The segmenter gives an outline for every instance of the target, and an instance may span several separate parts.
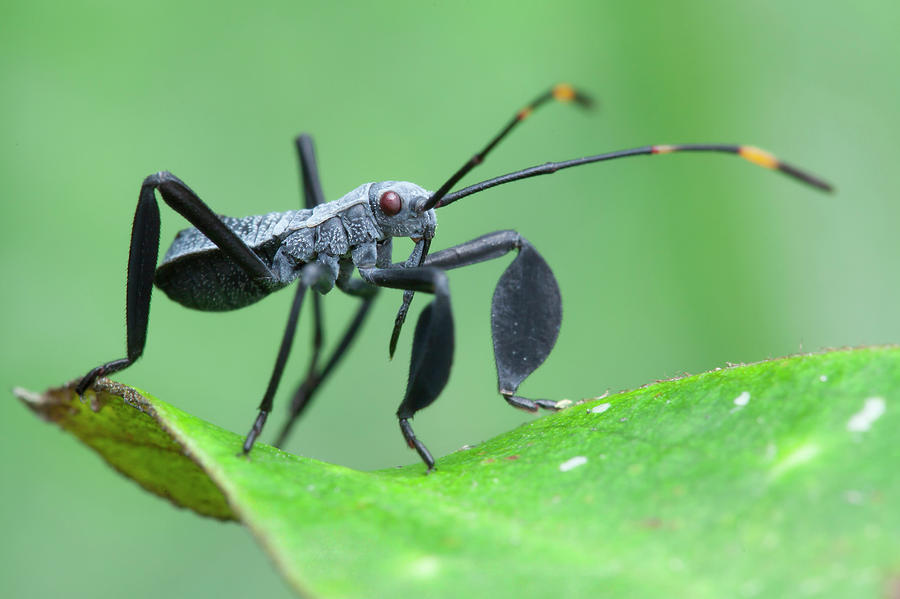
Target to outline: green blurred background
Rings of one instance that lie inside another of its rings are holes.
[[[568,106],[547,106],[463,183],[548,161],[653,143],[741,142],[759,145],[832,180],[840,191],[831,197],[731,157],[687,155],[635,159],[581,168],[492,190],[439,213],[437,249],[501,228],[516,228],[536,245],[556,272],[564,297],[564,324],[553,356],[521,388],[526,395],[579,399],[689,372],[826,347],[900,342],[897,170],[899,10],[895,3],[748,2],[358,3],[256,3],[249,9],[217,3],[7,2],[0,5],[0,165],[3,184],[0,318],[5,350],[0,366],[1,386],[40,389],[65,382],[124,352],[124,289],[131,219],[141,179],[165,168],[185,179],[216,211],[237,216],[298,207],[300,200],[292,137],[303,130],[315,135],[325,193],[332,200],[364,181],[404,178],[434,189],[523,104],[554,81],[572,81],[601,99],[601,109],[587,114]],[[0,595],[30,597],[286,596],[290,593],[245,530],[181,512],[118,476],[72,438],[39,421],[9,396],[1,404]],[[157,293],[144,359],[118,377],[223,427],[243,433],[249,426],[272,365],[292,294],[283,292],[238,313],[208,314],[185,310]],[[400,294],[383,293],[361,339],[296,431],[289,450],[365,470],[417,461],[402,443],[393,414],[403,392],[412,330],[408,326],[394,362],[387,360],[387,342]],[[529,420],[496,396],[488,321],[490,294],[504,264],[494,263],[454,272],[451,278],[458,336],[454,374],[440,401],[417,416],[416,431],[439,456]],[[287,395],[306,363],[309,329],[302,327],[267,437],[278,427]],[[356,303],[334,292],[326,301],[328,332],[339,329]],[[185,223],[164,208],[163,244]]]

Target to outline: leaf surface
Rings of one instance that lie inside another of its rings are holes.
[[[723,369],[580,403],[438,461],[437,471],[425,477],[422,464],[382,471],[362,472],[303,458],[258,443],[249,459],[238,456],[242,438],[183,412],[149,395],[106,381],[83,403],[67,387],[37,394],[16,390],[29,408],[73,433],[119,470],[150,491],[209,517],[238,520],[247,525],[296,590],[313,597],[526,597],[791,596],[880,597],[900,590],[900,485],[895,474],[900,462],[900,348],[869,348],[800,356]]]

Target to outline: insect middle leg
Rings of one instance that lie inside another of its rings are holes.
[[[319,359],[324,341],[324,318],[322,306],[322,299],[318,293],[312,296],[313,312],[312,349],[306,373],[295,391],[291,404],[289,417],[279,436],[276,446],[281,446],[290,428],[302,409],[295,410],[294,405],[298,403],[305,403],[305,398],[309,396],[317,385],[317,375]],[[320,182],[313,140],[308,134],[301,134],[295,140],[302,185],[304,205],[306,209],[312,209],[326,201]]]
[[[314,394],[341,360],[360,329],[367,315],[376,291],[374,287],[349,279],[350,271],[343,271],[335,283],[346,293],[362,298],[362,302],[334,350],[323,366],[319,369],[319,361],[324,340],[322,299],[317,293],[312,296],[314,325],[312,343],[312,350],[306,373],[294,392],[289,408],[288,418],[277,438],[275,446],[282,447],[298,418],[309,404]],[[299,162],[305,207],[311,209],[325,201],[320,182],[313,141],[309,135],[303,134],[296,138],[295,142]]]
[[[306,376],[293,395],[289,410],[289,415],[275,443],[276,447],[281,447],[286,440],[296,422],[311,401],[316,392],[345,355],[351,344],[357,335],[370,309],[372,303],[377,293],[377,288],[357,279],[342,278],[337,279],[337,286],[346,293],[361,299],[361,303],[341,338],[322,368],[317,370],[317,357],[318,349],[314,349],[314,355]],[[318,299],[317,295],[313,297]]]
[[[259,406],[259,413],[246,438],[242,448],[244,455],[248,454],[263,428],[273,405],[274,397],[283,374],[285,364],[289,355],[294,339],[300,312],[307,288],[323,285],[329,286],[334,283],[334,272],[324,264],[319,262],[311,262],[302,267],[298,282],[298,287],[293,300],[286,328],[282,338],[275,364],[269,383]]]

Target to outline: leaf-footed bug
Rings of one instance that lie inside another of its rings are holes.
[[[322,363],[322,313],[318,294],[313,294],[315,335],[308,372],[294,394],[288,418],[277,440],[279,446],[322,382],[332,373],[361,327],[379,287],[402,289],[404,293],[388,347],[392,356],[414,292],[430,293],[435,297],[422,311],[415,328],[407,388],[397,413],[402,435],[431,471],[435,461],[408,421],[439,396],[449,377],[454,350],[454,329],[446,271],[500,257],[513,250],[518,254],[500,278],[492,298],[491,325],[499,392],[510,405],[530,411],[556,408],[556,401],[527,399],[516,394],[521,383],[546,359],[556,342],[561,322],[561,300],[557,282],[547,263],[526,239],[513,230],[495,232],[429,255],[436,224],[435,210],[491,187],[576,166],[632,156],[690,152],[732,153],[760,166],[776,170],[827,192],[831,185],[752,146],[717,144],[653,145],[539,165],[489,179],[454,192],[449,191],[536,109],[552,99],[589,106],[589,97],[565,84],[558,84],[516,113],[507,125],[433,193],[411,182],[387,181],[362,184],[339,199],[326,203],[320,184],[312,140],[305,134],[296,138],[306,208],[243,218],[217,216],[187,185],[169,172],[153,173],[143,181],[134,218],[127,275],[127,356],[95,367],[82,378],[75,390],[81,396],[96,379],[127,368],[142,355],[146,339],[153,283],[178,303],[198,310],[223,311],[244,307],[297,280],[298,284],[271,378],[242,449],[247,454],[264,427],[292,344],[300,310],[308,287],[323,295],[335,286],[362,301],[331,355]],[[180,231],[157,268],[161,219],[155,192],[195,227]],[[392,238],[409,237],[416,243],[410,257],[402,263],[392,263]]]

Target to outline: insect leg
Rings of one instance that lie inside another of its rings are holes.
[[[345,283],[350,273],[345,276],[340,276],[337,281],[338,286],[349,293],[363,297],[364,301],[329,359],[320,372],[318,365],[324,338],[323,331],[323,314],[321,298],[318,294],[313,296],[314,327],[311,356],[306,374],[294,394],[290,405],[288,419],[282,428],[275,445],[281,446],[298,418],[308,404],[315,392],[341,358],[358,331],[370,307],[370,300],[376,288],[362,284],[367,290],[363,293],[354,293],[348,290]],[[311,209],[325,201],[319,178],[313,141],[309,135],[304,134],[297,137],[295,141],[299,162],[305,207]]]
[[[278,448],[282,446],[296,421],[309,404],[314,394],[340,361],[355,338],[368,313],[378,289],[357,279],[348,281],[343,284],[339,278],[337,283],[340,288],[347,293],[361,298],[362,302],[337,345],[320,371],[315,370],[314,364],[310,366],[310,370],[293,395],[288,418],[281,431],[275,443]]]
[[[441,269],[430,267],[413,267],[409,268],[360,268],[359,271],[365,281],[377,286],[430,293],[434,294],[434,300],[424,308],[418,320],[414,335],[409,375],[405,396],[397,412],[401,431],[409,447],[415,449],[430,471],[434,468],[434,460],[427,448],[415,435],[409,421],[417,411],[431,404],[438,396],[447,383],[452,362],[454,342],[453,323],[447,277]]]
[[[562,317],[560,292],[552,271],[540,255],[529,242],[515,231],[498,231],[430,255],[425,262],[425,266],[434,266],[444,269],[451,269],[497,258],[515,249],[519,253],[500,278],[492,299],[491,321],[493,345],[498,376],[498,390],[508,403],[518,408],[535,411],[540,407],[554,410],[556,403],[549,400],[532,400],[515,395],[519,385],[546,359],[556,342]]]
[[[147,335],[150,301],[159,247],[160,219],[159,207],[154,192],[158,189],[164,201],[196,227],[261,285],[275,283],[275,276],[253,251],[212,212],[189,187],[169,172],[160,172],[147,177],[142,184],[133,223],[128,266],[126,300],[127,356],[123,358],[105,363],[89,371],[76,386],[76,391],[80,396],[100,376],[105,376],[125,369],[137,360],[143,352]]]
[[[315,154],[314,145],[311,137],[306,134],[302,134],[295,139],[295,143],[298,155],[300,166],[301,178],[304,194],[305,207],[310,210],[317,205],[325,203],[325,199],[320,182]]]
[[[312,139],[309,135],[303,134],[294,139],[298,157],[305,208],[312,209],[318,205],[326,202],[319,178],[314,146]],[[298,410],[295,414],[294,404],[298,401],[297,397],[304,389],[314,386],[317,375],[318,363],[324,340],[324,320],[321,297],[316,293],[313,297],[313,325],[312,350],[306,374],[303,381],[295,392],[288,421],[282,430],[276,445],[281,446],[287,431],[299,414]]]
[[[250,452],[255,441],[261,432],[273,405],[273,400],[282,376],[285,364],[291,349],[299,317],[299,313],[307,288],[315,286],[320,280],[326,280],[333,275],[328,268],[316,261],[303,266],[298,282],[298,287],[293,300],[286,328],[282,339],[274,368],[269,383],[259,406],[259,413],[247,436],[243,445],[243,451],[245,455]]]

